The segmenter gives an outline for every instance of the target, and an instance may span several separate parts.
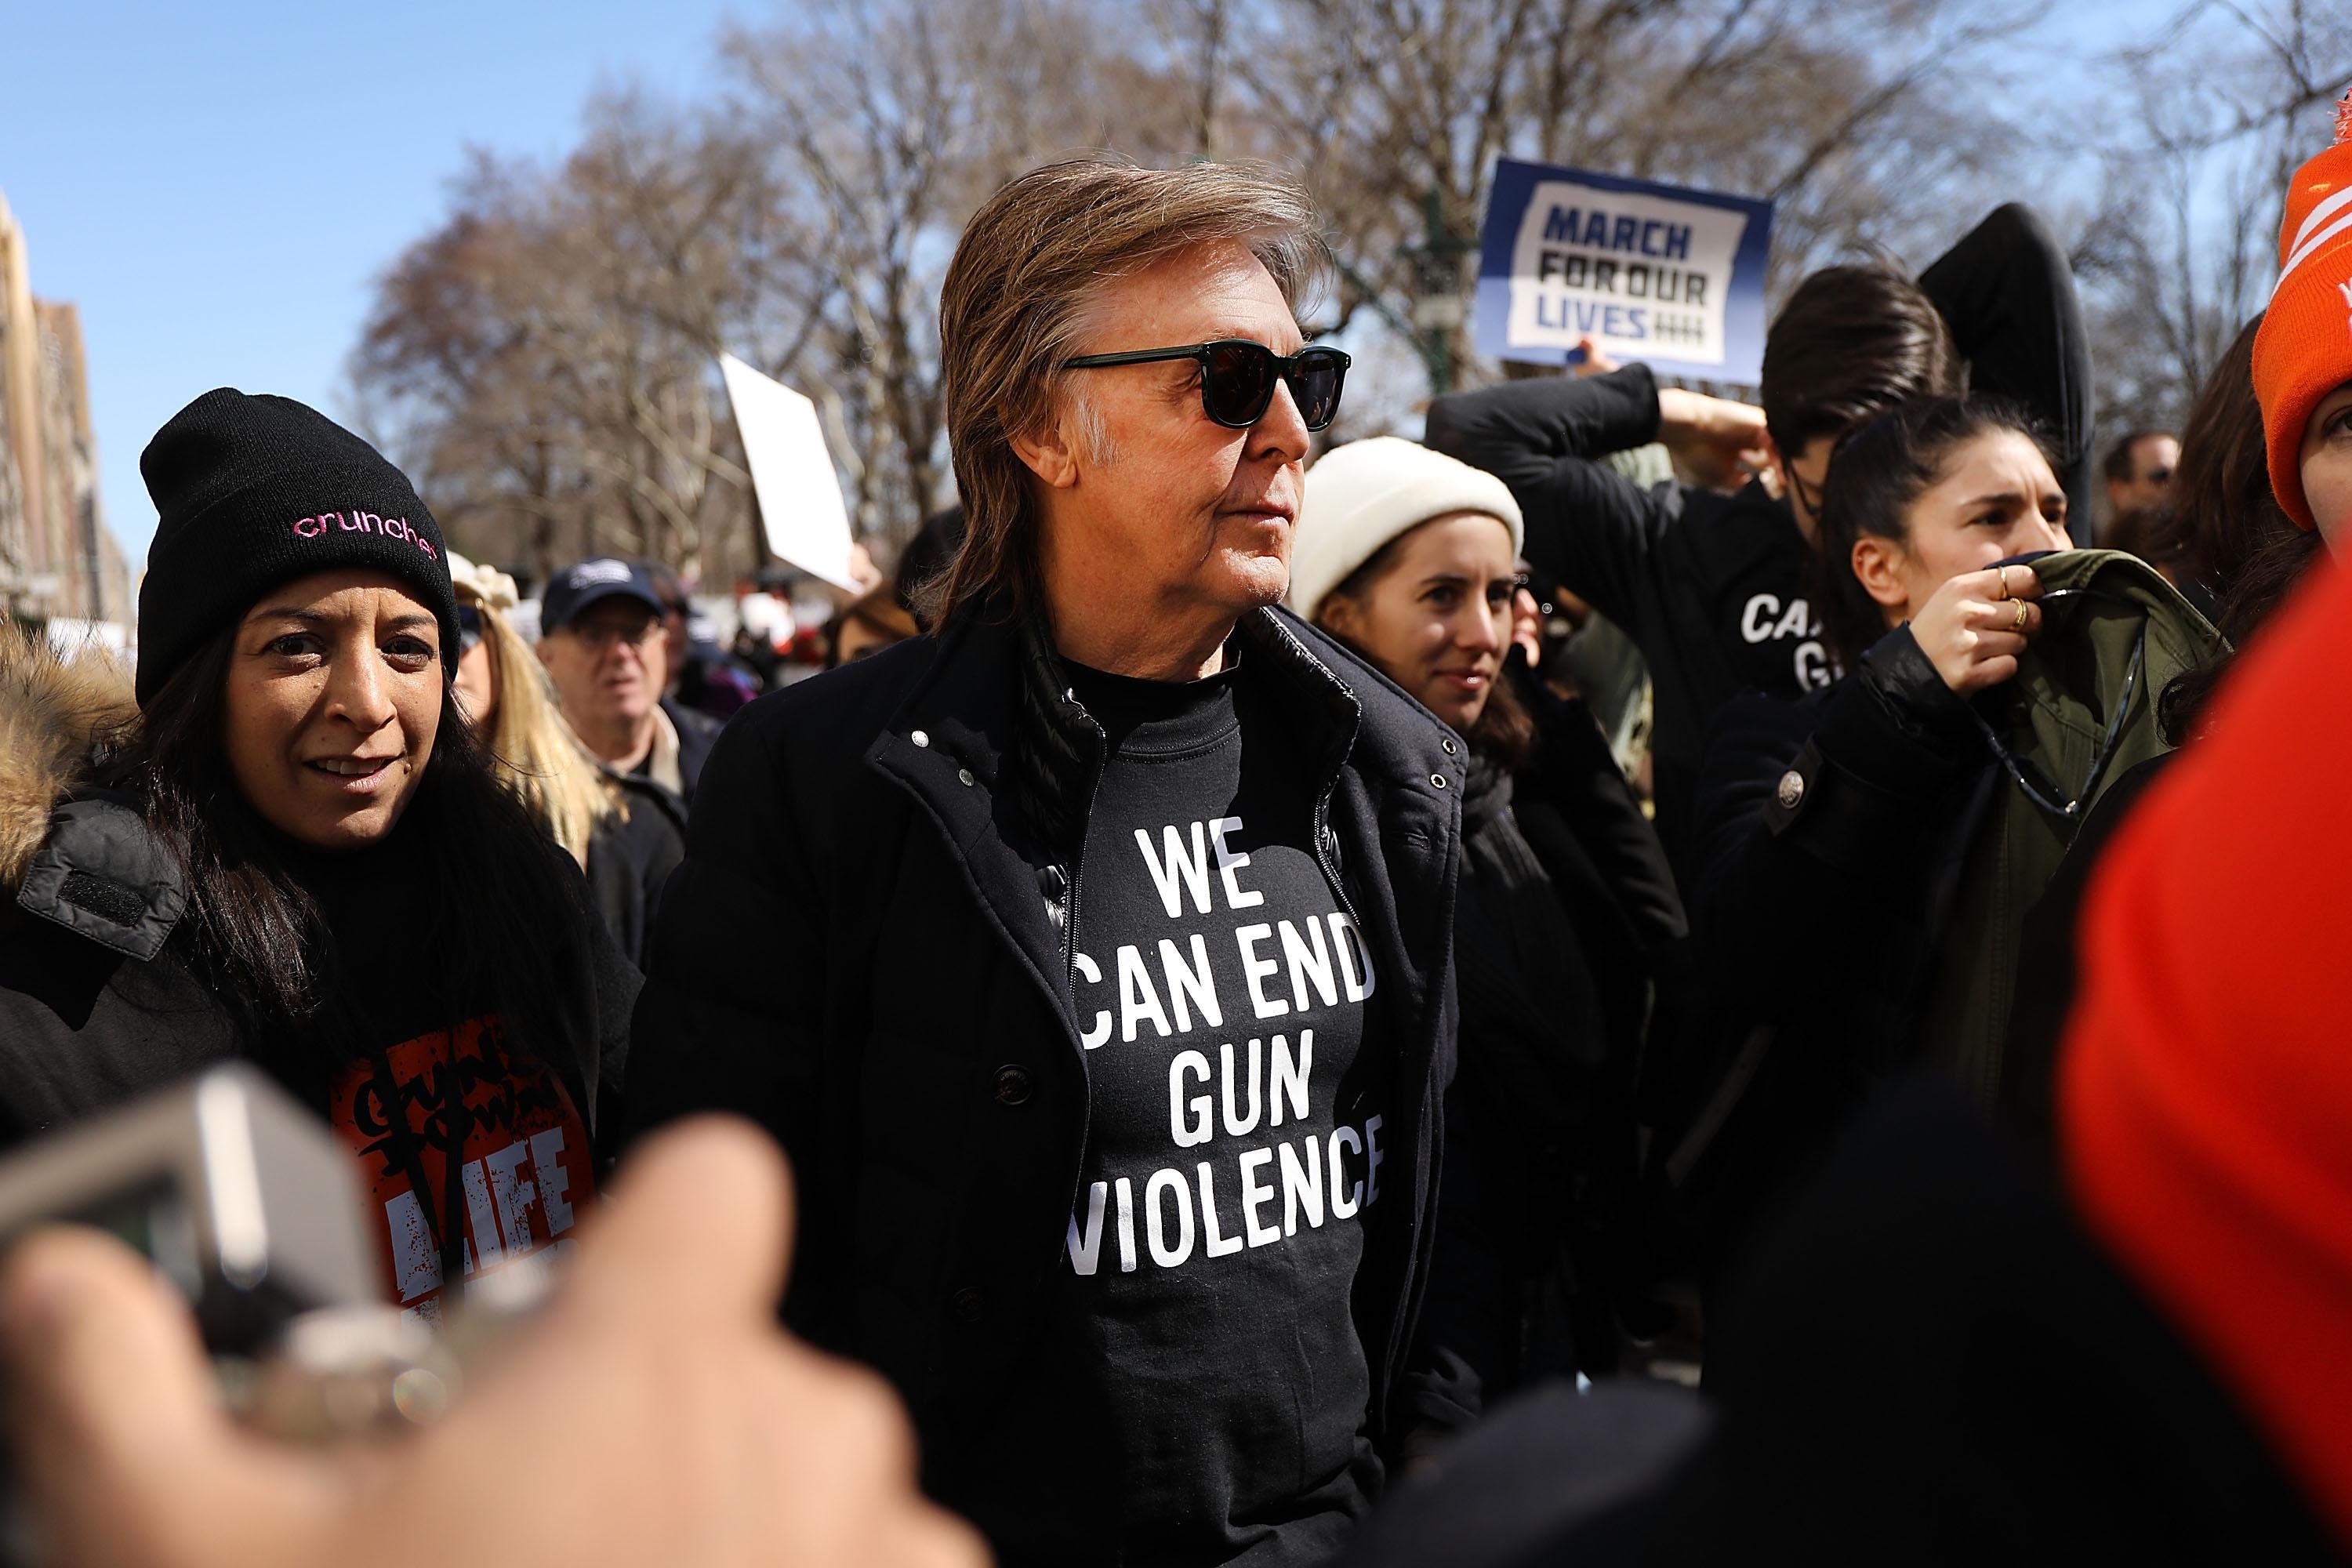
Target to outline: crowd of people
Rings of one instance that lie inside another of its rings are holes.
[[[2000,207],[1916,278],[1877,262],[1805,278],[1769,325],[1756,406],[1604,363],[1437,398],[1422,443],[1383,435],[1320,451],[1351,366],[1297,320],[1321,263],[1316,213],[1294,184],[1248,166],[1056,163],[1006,184],[968,223],[942,287],[945,423],[961,500],[828,628],[824,672],[751,701],[723,658],[698,655],[674,572],[602,558],[555,574],[527,637],[512,577],[455,554],[409,480],[365,443],[299,403],[220,388],[174,415],[142,458],[160,519],[142,587],[135,673],[0,637],[0,1140],[16,1145],[226,1058],[255,1061],[329,1121],[357,1162],[391,1300],[438,1326],[485,1271],[555,1260],[558,1304],[446,1422],[397,1450],[292,1454],[222,1426],[186,1328],[110,1245],[63,1233],[20,1246],[0,1275],[0,1330],[25,1481],[67,1561],[267,1563],[405,1558],[427,1520],[457,1560],[1192,1564],[2336,1560],[2352,1542],[2352,1173],[2344,1166],[2342,731],[2324,719],[2352,643],[2352,584],[2325,564],[2352,510],[2352,131],[2288,188],[2277,291],[2178,427],[2094,444],[2091,352],[2062,250],[2031,208]],[[1645,1373],[1687,1359],[1701,1390]]]

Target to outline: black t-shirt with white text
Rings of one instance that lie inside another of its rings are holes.
[[[1390,1079],[1366,1002],[1378,986],[1361,935],[1313,851],[1314,784],[1295,744],[1296,721],[1257,705],[1234,671],[1179,686],[1070,669],[1074,691],[1111,739],[1073,884],[1071,971],[1092,1107],[1079,1184],[1038,1346],[1041,1367],[1005,1415],[1006,1462],[1045,1481],[1038,1504],[995,1542],[1004,1563],[1305,1564],[1329,1559],[1380,1491],[1381,1466],[1369,1437],[1371,1376],[1351,1306],[1369,1211],[1394,1180],[1381,1131]]]

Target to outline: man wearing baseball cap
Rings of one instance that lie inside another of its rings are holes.
[[[635,563],[606,557],[588,560],[554,574],[542,595],[541,656],[556,688],[564,716],[591,752],[616,775],[652,782],[675,800],[681,821],[719,726],[666,699],[670,655],[663,599],[646,571]]]

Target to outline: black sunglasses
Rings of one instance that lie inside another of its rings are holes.
[[[1277,381],[1288,383],[1307,430],[1319,432],[1330,426],[1338,411],[1343,381],[1351,356],[1329,347],[1308,347],[1285,359],[1260,342],[1244,339],[1227,339],[1187,346],[1084,355],[1063,362],[1066,369],[1100,368],[1150,363],[1188,360],[1201,363],[1202,406],[1209,419],[1229,428],[1249,428],[1263,418],[1272,401]]]

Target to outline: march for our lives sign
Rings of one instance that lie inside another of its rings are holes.
[[[1666,374],[1753,385],[1759,379],[1765,322],[1763,291],[1772,211],[1771,203],[1507,159],[1497,162],[1484,232],[1475,307],[1475,342],[1480,352],[1503,359],[1565,364],[1585,337],[1612,359],[1642,361]]]

